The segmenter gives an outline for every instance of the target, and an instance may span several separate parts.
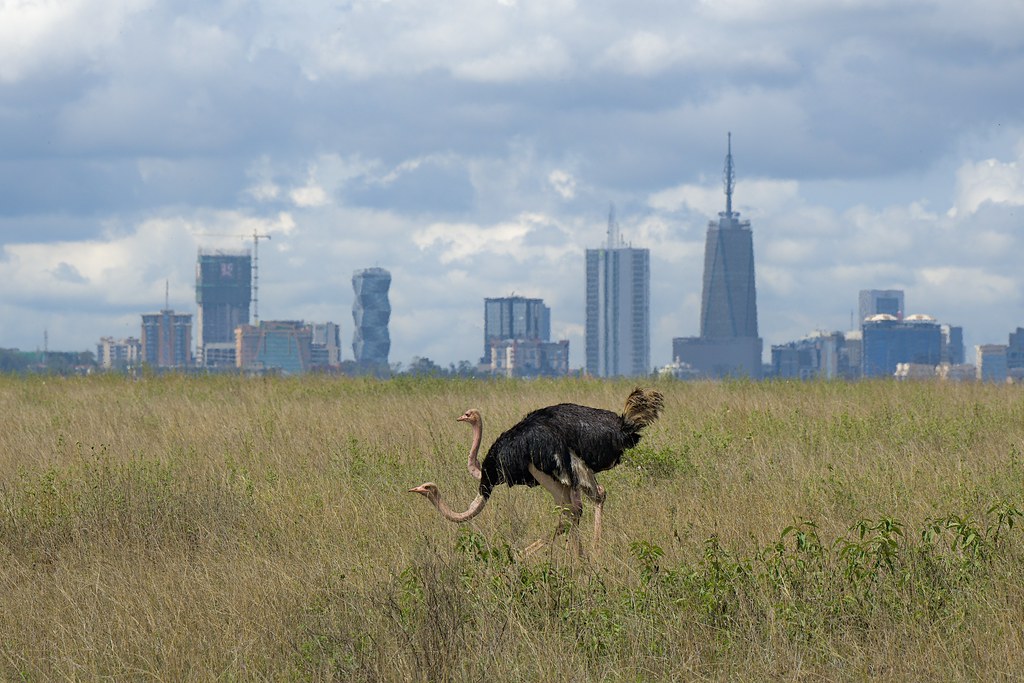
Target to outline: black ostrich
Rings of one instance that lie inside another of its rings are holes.
[[[551,493],[565,517],[555,533],[576,530],[582,511],[582,493],[595,502],[595,546],[600,538],[602,509],[606,494],[594,474],[618,465],[625,450],[636,445],[644,428],[656,420],[663,406],[663,398],[661,392],[637,388],[628,397],[622,413],[568,403],[558,404],[533,411],[495,440],[481,464],[477,458],[482,435],[482,418],[478,410],[471,409],[458,419],[473,425],[474,435],[467,468],[480,482],[477,496],[464,512],[454,512],[443,500],[436,484],[428,482],[409,490],[428,498],[445,518],[455,522],[467,522],[481,512],[495,487],[501,484],[535,486],[539,484]],[[527,550],[535,550],[543,541],[539,541]]]

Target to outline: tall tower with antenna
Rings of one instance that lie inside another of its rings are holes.
[[[730,131],[723,177],[726,200],[726,210],[719,213],[719,220],[709,222],[706,241],[701,316],[701,336],[715,338],[758,337],[752,234],[749,220],[740,220],[738,212],[733,211],[732,202],[735,185],[735,173],[731,151],[731,135]]]
[[[613,203],[609,209],[606,248],[586,249],[586,324],[585,329],[586,369],[589,374],[601,377],[628,376],[641,376],[648,373],[650,365],[650,325],[649,318],[650,282],[649,250],[628,247],[621,237]]]
[[[700,322],[700,336],[696,338],[678,338],[673,340],[673,354],[679,360],[689,363],[706,375],[714,377],[741,376],[756,378],[761,376],[761,358],[763,343],[758,334],[753,245],[750,221],[740,219],[740,214],[732,209],[736,182],[730,132],[727,139],[727,151],[723,172],[723,183],[726,200],[725,211],[719,212],[717,221],[709,222],[706,238]]]

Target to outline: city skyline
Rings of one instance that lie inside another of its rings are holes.
[[[512,0],[492,3],[279,3],[85,3],[15,3],[0,8],[0,88],[5,104],[0,120],[0,347],[30,348],[65,349],[92,349],[99,338],[137,336],[139,313],[161,310],[167,285],[169,308],[195,313],[193,263],[197,248],[239,249],[260,235],[259,317],[339,321],[346,342],[351,336],[351,272],[376,265],[393,273],[390,358],[429,357],[442,364],[478,358],[483,329],[478,300],[511,292],[544,300],[553,312],[551,338],[570,340],[571,367],[584,365],[584,250],[602,242],[607,204],[614,201],[625,238],[651,254],[651,367],[671,362],[671,339],[699,334],[704,227],[721,209],[719,178],[722,140],[730,129],[741,152],[736,210],[755,225],[758,325],[765,349],[816,331],[851,328],[860,289],[903,289],[912,309],[963,328],[967,346],[1000,342],[1024,320],[1023,230],[1024,182],[1024,7],[1009,2],[809,3],[638,3],[622,6]]]
[[[756,297],[754,289],[749,220],[739,221],[739,212],[732,211],[733,194],[735,179],[731,149],[731,134],[726,159],[726,169],[724,175],[726,210],[719,213],[719,220],[709,222],[705,246],[701,315],[701,332],[716,329],[724,334],[734,331],[741,336],[757,333]],[[254,303],[257,284],[253,253],[250,249],[214,249],[199,247],[196,267],[196,317],[202,330],[204,317],[203,292],[217,292],[218,305],[225,294],[231,299],[239,299],[238,303],[241,307],[237,314],[218,310],[216,316],[218,332],[226,332],[232,325],[227,319],[244,318],[250,303]],[[783,346],[804,343],[818,335],[851,332],[857,333],[863,327],[866,312],[871,315],[882,313],[901,321],[904,317],[904,292],[900,290],[860,290],[858,297],[858,315],[856,319],[851,317],[852,327],[847,330],[836,330],[815,329],[793,339],[780,342]],[[745,248],[747,253],[739,260],[744,264],[742,277],[729,276],[717,284],[714,274],[722,265],[721,255],[722,243],[719,232],[724,229],[740,230],[748,235]],[[608,216],[607,243],[605,248],[586,250],[587,288],[588,296],[595,273],[591,273],[594,253],[610,253],[615,250],[643,255],[643,264],[638,272],[642,273],[645,280],[649,278],[649,250],[630,247],[620,234],[613,204]],[[386,282],[383,297],[386,313],[385,319],[390,317],[390,306],[387,301],[386,289],[390,287],[390,272],[379,267],[355,270],[351,282],[357,294],[353,300],[352,314],[354,323],[363,317],[359,283],[368,276]],[[512,294],[508,297],[485,297],[484,334],[491,323],[491,304],[509,304],[514,301],[530,302],[539,305],[543,310],[543,328],[549,331],[551,318],[550,308],[544,305],[542,299],[533,299]],[[649,346],[647,351],[640,356],[649,360],[644,364],[647,370],[642,371],[635,367],[628,371],[602,369],[595,372],[587,361],[577,368],[568,363],[564,366],[567,371],[579,369],[601,376],[637,376],[650,371],[657,372],[661,366],[651,366]],[[750,293],[740,297],[741,303],[737,311],[719,304],[716,308],[709,307],[709,293],[715,289],[729,286],[738,287],[737,291],[726,295],[724,290],[710,295],[712,299],[717,298],[731,299],[744,290]],[[362,336],[365,329],[356,323],[352,328],[352,343],[353,359],[358,366],[361,362],[358,349],[363,345]],[[141,314],[142,320],[141,337],[146,338],[147,319],[176,312],[167,308],[169,297],[169,283],[165,281],[165,307],[160,314]],[[97,348],[102,350],[105,344],[138,343],[130,335],[120,338],[107,335],[100,338]],[[334,327],[336,335],[340,335],[340,326],[333,322],[295,321],[271,321],[275,324],[306,324],[318,327],[324,324]],[[383,345],[381,349],[385,359],[391,344],[386,323],[373,325],[383,331]],[[204,343],[200,332],[193,349],[198,360],[204,356]],[[210,367],[234,368],[235,364],[233,358],[226,358],[215,361]],[[680,361],[678,344],[689,339],[672,338],[673,360]],[[393,364],[385,360],[377,360],[376,365],[381,368],[391,365],[401,367],[404,363],[397,359]],[[935,319],[929,314],[911,314],[910,319]],[[983,347],[999,347],[999,342],[986,342],[975,346],[979,349]],[[767,371],[774,363],[774,353],[771,360],[762,363]],[[709,376],[732,376],[735,372],[713,373]],[[646,336],[649,332],[649,324],[645,321],[641,326]],[[649,283],[646,284],[644,300],[649,302]],[[248,286],[243,285],[245,272],[249,275]],[[411,360],[422,358],[432,361],[429,357],[413,355]],[[179,316],[190,319],[192,315],[179,312]],[[720,344],[726,337],[715,337]],[[737,280],[733,285],[725,285],[730,280]],[[961,336],[962,327],[954,327]],[[757,347],[761,346],[762,339],[757,338]],[[258,326],[259,322],[254,316],[253,324]],[[943,324],[943,328],[950,329],[950,324]],[[486,365],[485,359],[481,358],[481,364]],[[469,360],[459,359],[460,364]],[[1010,332],[1011,344],[1014,335]],[[98,350],[97,361],[101,360]],[[738,310],[741,317],[735,317]],[[511,308],[506,314],[512,315]],[[339,360],[344,358],[339,352]],[[204,273],[207,281],[204,285]]]

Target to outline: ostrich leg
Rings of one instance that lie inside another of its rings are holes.
[[[583,552],[578,530],[579,521],[582,514],[582,505],[577,492],[574,496],[571,489],[547,474],[539,470],[531,464],[528,469],[535,478],[553,497],[557,506],[562,512],[562,519],[557,526],[552,538],[564,533],[569,533],[576,547],[577,554],[582,556]],[[539,539],[524,550],[524,555],[530,555],[546,543],[545,539]]]
[[[579,486],[579,490],[595,503],[594,522],[594,545],[596,550],[600,541],[603,506],[606,496],[606,491],[597,481],[594,473],[577,454],[571,453],[571,465]],[[574,492],[577,497],[579,492]]]

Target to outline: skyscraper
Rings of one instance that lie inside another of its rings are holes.
[[[965,360],[965,349],[963,341],[963,328],[959,326],[955,326],[944,324],[940,326],[942,337],[941,362],[956,365],[964,364]]]
[[[196,297],[198,308],[198,347],[197,362],[206,367],[236,367],[235,329],[240,325],[249,324],[250,304],[252,297],[252,260],[249,252],[229,252],[218,250],[210,253],[200,249],[197,264]]]
[[[900,320],[904,313],[904,290],[860,290],[858,303],[859,322],[861,326],[867,318],[880,314],[893,316]]]
[[[942,348],[942,333],[939,324],[929,315],[913,315],[901,320],[891,314],[875,314],[862,322],[862,378],[892,377],[899,363],[936,366],[941,362]]]
[[[585,327],[586,369],[589,374],[602,377],[621,376],[640,376],[648,373],[650,366],[650,330],[649,313],[650,281],[649,250],[627,247],[620,238],[612,207],[609,215],[607,248],[586,249],[586,322]]]
[[[355,295],[353,307],[354,330],[353,339],[353,350],[356,363],[366,369],[387,369],[390,346],[388,326],[391,310],[388,298],[391,276],[387,270],[376,267],[353,272],[352,282]]]
[[[505,340],[535,340],[546,342],[550,340],[550,308],[544,304],[542,299],[512,296],[499,298],[485,298],[485,311],[484,352],[481,362],[489,363],[491,359],[491,345]]]
[[[739,213],[732,210],[732,196],[734,184],[730,133],[724,178],[726,194],[726,210],[719,213],[719,220],[709,222],[706,236],[701,313],[701,338],[758,338],[758,332],[752,235],[749,220],[739,220]]]
[[[735,183],[730,132],[723,179],[726,197],[726,208],[717,221],[709,222],[706,238],[699,337],[673,339],[673,354],[677,360],[690,364],[703,375],[711,377],[742,376],[757,378],[761,377],[761,359],[763,343],[758,334],[753,246],[750,220],[739,220],[739,213],[732,210],[732,199]]]

